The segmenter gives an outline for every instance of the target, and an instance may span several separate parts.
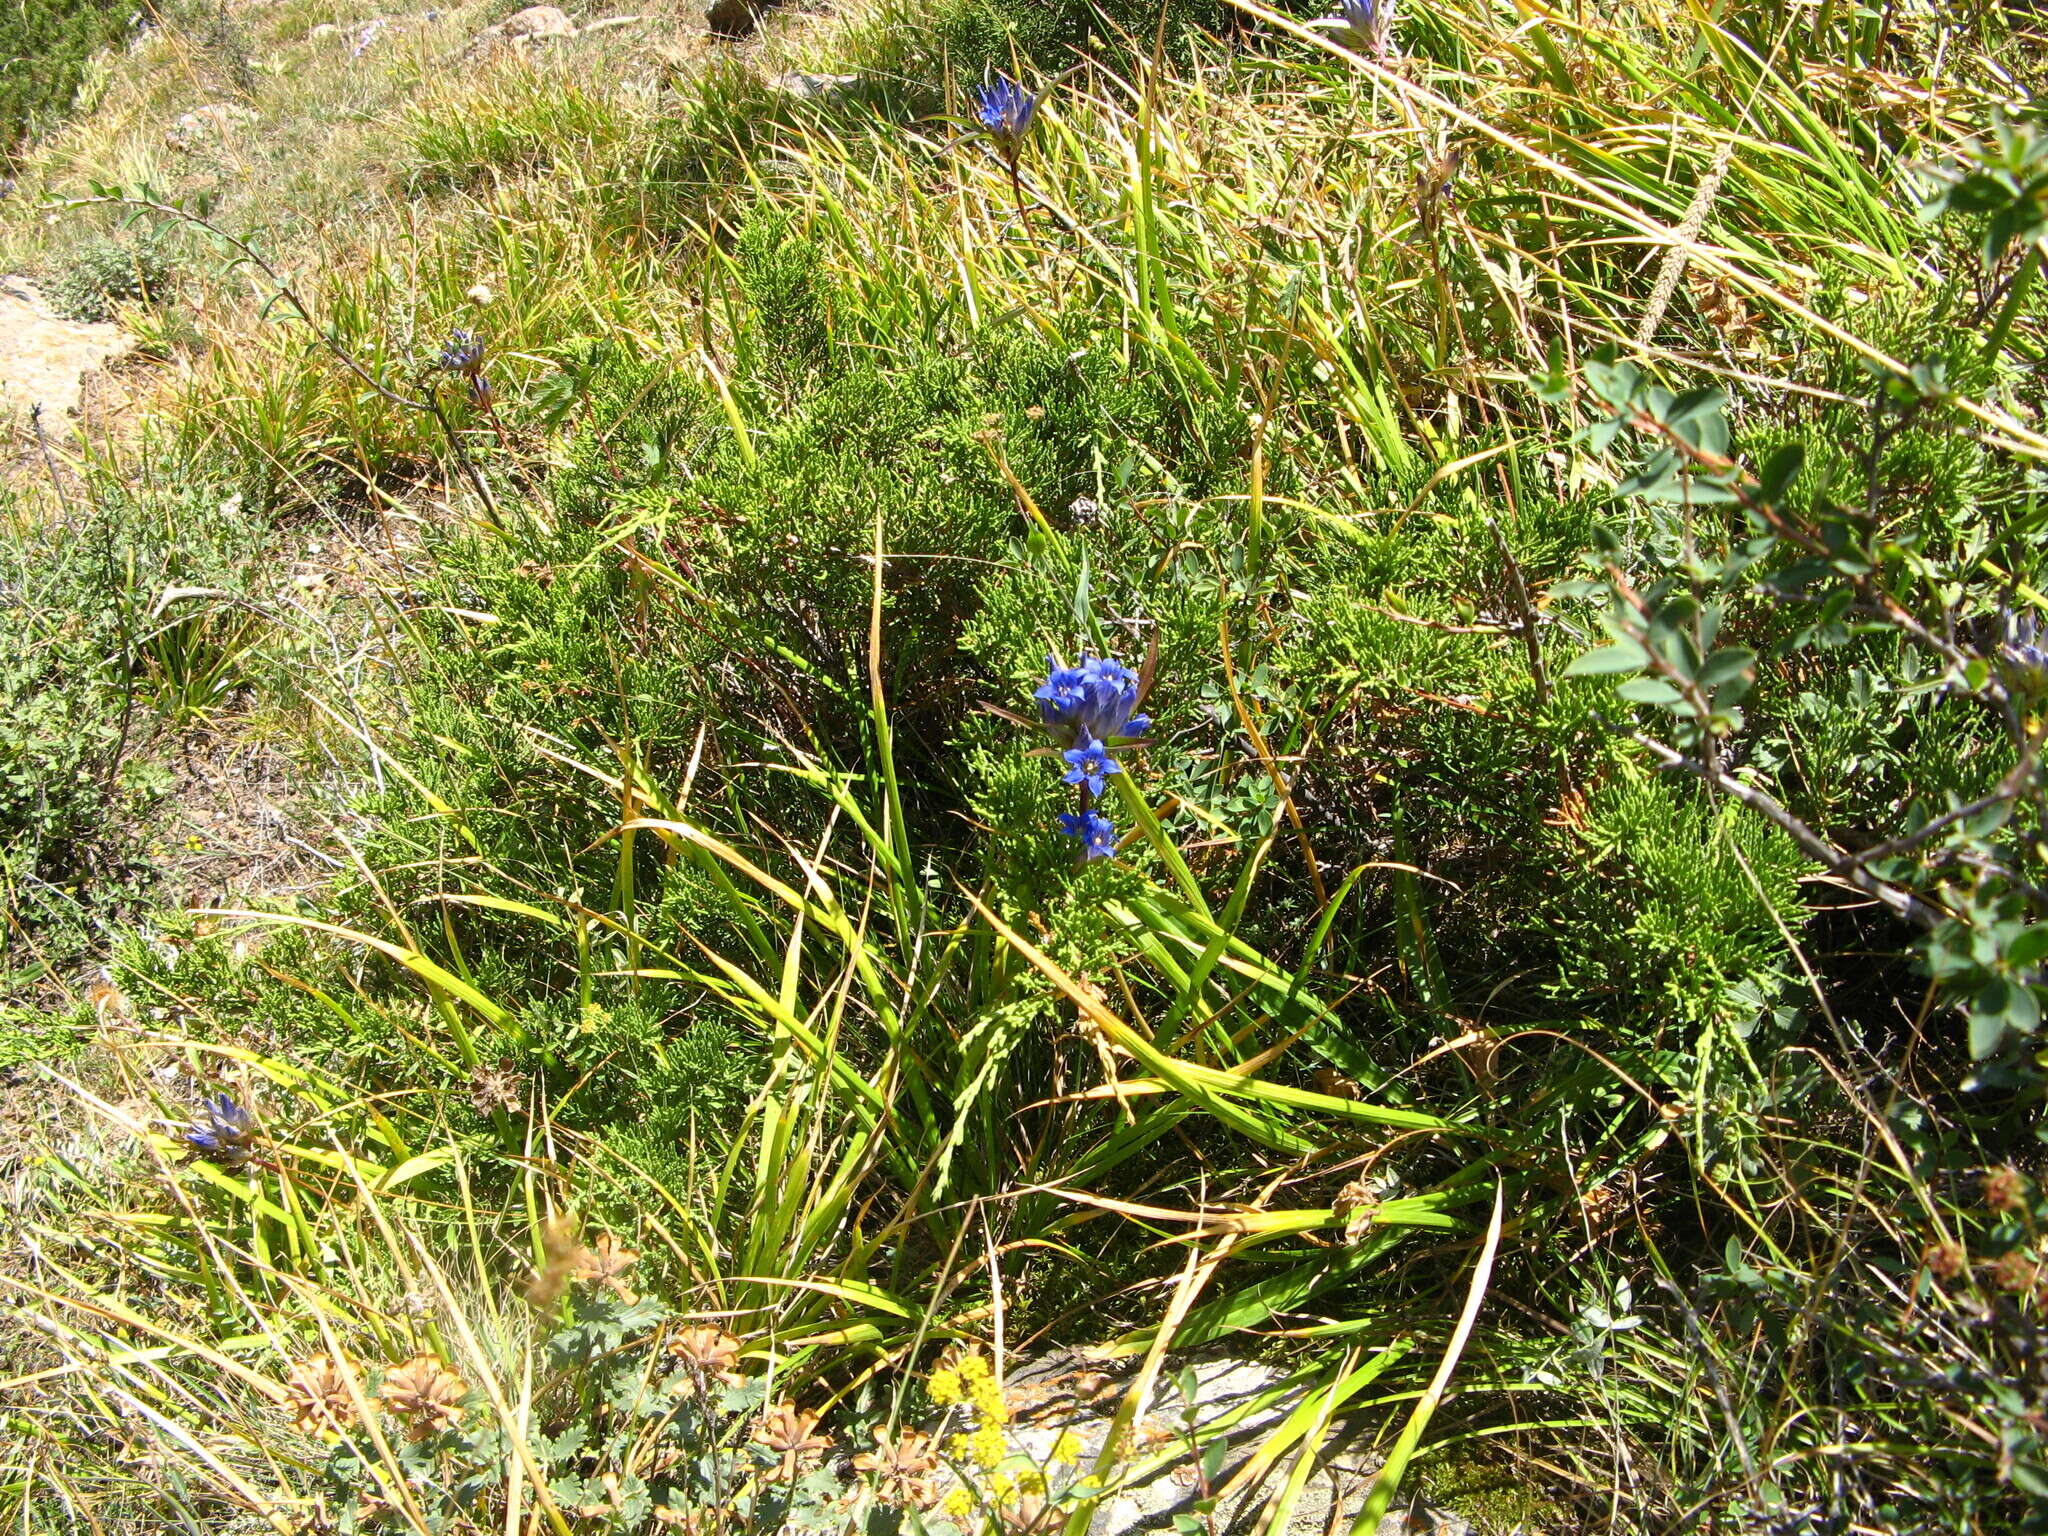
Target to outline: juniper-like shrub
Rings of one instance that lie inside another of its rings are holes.
[[[102,0],[24,0],[0,11],[0,58],[10,62],[0,73],[0,167],[13,162],[27,135],[51,126],[69,110],[92,56],[115,46],[128,33],[139,15],[134,9]]]

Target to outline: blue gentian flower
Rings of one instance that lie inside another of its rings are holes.
[[[992,83],[980,87],[976,94],[976,118],[1003,158],[1014,165],[1025,139],[1033,125],[1039,98],[1005,75],[998,75]]]
[[[461,374],[473,378],[481,367],[484,356],[484,342],[481,335],[462,328],[456,328],[435,358],[435,366],[444,371]]]
[[[186,1132],[183,1138],[194,1153],[225,1167],[240,1168],[252,1157],[256,1130],[254,1116],[228,1096],[221,1094],[202,1101],[201,1113]]]
[[[1141,736],[1151,727],[1148,717],[1134,713],[1139,699],[1139,676],[1113,659],[1083,657],[1079,667],[1061,667],[1050,657],[1047,681],[1035,691],[1042,723],[1062,746],[1074,746],[1087,737],[1103,743]]]
[[[1049,656],[1047,679],[1035,692],[1042,723],[1061,749],[1066,768],[1062,781],[1081,790],[1081,810],[1059,815],[1061,831],[1082,841],[1087,859],[1111,856],[1116,846],[1115,828],[1090,802],[1104,793],[1108,778],[1125,771],[1112,754],[1118,745],[1140,739],[1150,728],[1148,717],[1135,713],[1143,686],[1140,676],[1114,659],[1083,656],[1077,666],[1065,667]]]
[[[1107,776],[1122,772],[1119,764],[1111,757],[1104,743],[1084,734],[1075,747],[1065,751],[1062,755],[1069,767],[1063,779],[1067,784],[1085,784],[1091,795],[1102,795]]]
[[[1107,817],[1091,809],[1075,813],[1060,813],[1060,830],[1066,835],[1078,838],[1083,844],[1085,858],[1091,860],[1114,854],[1117,839],[1114,827]]]

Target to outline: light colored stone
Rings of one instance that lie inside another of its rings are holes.
[[[862,77],[855,74],[818,74],[792,71],[773,76],[768,83],[771,89],[785,95],[804,100],[812,100],[840,97],[859,85]]]
[[[67,418],[78,409],[85,376],[121,358],[133,349],[134,342],[115,325],[74,322],[55,316],[31,285],[19,278],[0,278],[0,412],[23,415],[40,404],[45,431],[67,431]]]
[[[165,140],[173,148],[190,151],[209,139],[226,139],[235,128],[254,121],[257,115],[254,111],[235,103],[211,103],[182,114],[165,132]]]
[[[1220,1439],[1227,1445],[1217,1486],[1227,1485],[1283,1418],[1301,1404],[1301,1390],[1287,1386],[1287,1373],[1271,1365],[1221,1355],[1169,1368],[1137,1418],[1132,1473],[1098,1508],[1090,1536],[1172,1536],[1175,1515],[1192,1514],[1201,1493],[1195,1460],[1186,1450],[1187,1407],[1178,1382],[1183,1369],[1193,1372],[1193,1439],[1206,1446]],[[1058,1352],[1014,1368],[1005,1391],[1015,1415],[1009,1437],[1013,1445],[1043,1463],[1061,1432],[1071,1432],[1081,1444],[1078,1469],[1091,1468],[1127,1386],[1129,1365],[1107,1366],[1077,1352]],[[1371,1448],[1366,1426],[1340,1420],[1323,1446],[1317,1471],[1304,1486],[1292,1510],[1284,1536],[1323,1536],[1333,1525],[1347,1530],[1382,1459]],[[1293,1466],[1288,1455],[1263,1479],[1215,1510],[1217,1530],[1250,1529]],[[1401,1497],[1377,1536],[1430,1532],[1437,1536],[1469,1536],[1470,1527],[1458,1516],[1416,1505]]]
[[[504,36],[515,38],[527,37],[541,39],[574,36],[577,28],[566,13],[553,5],[536,5],[517,12],[493,29]]]

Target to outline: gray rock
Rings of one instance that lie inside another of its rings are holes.
[[[1301,1389],[1287,1386],[1287,1372],[1271,1365],[1224,1356],[1178,1365],[1163,1372],[1135,1425],[1126,1478],[1098,1508],[1090,1536],[1172,1536],[1175,1515],[1191,1514],[1204,1489],[1188,1437],[1205,1446],[1219,1439],[1227,1446],[1215,1487],[1229,1487],[1281,1420],[1302,1403]],[[1010,1442],[1042,1463],[1061,1433],[1073,1433],[1081,1443],[1080,1471],[1091,1467],[1129,1383],[1129,1367],[1100,1364],[1072,1351],[1032,1361],[1012,1373],[1005,1394],[1014,1404]],[[1383,1458],[1370,1448],[1370,1427],[1340,1420],[1322,1447],[1317,1471],[1304,1485],[1292,1509],[1284,1536],[1324,1536],[1331,1528],[1347,1531]],[[1252,1530],[1293,1469],[1292,1450],[1268,1472],[1222,1502],[1214,1515],[1218,1532],[1240,1533]],[[1413,1505],[1404,1496],[1382,1523],[1376,1536],[1469,1536],[1470,1526],[1458,1516]],[[1192,1412],[1182,1396],[1178,1378],[1191,1370],[1195,1389]]]
[[[135,343],[115,325],[72,322],[56,316],[27,281],[11,277],[0,280],[0,417],[40,406],[44,425],[53,430],[79,407],[85,376],[126,356]]]
[[[574,37],[577,29],[567,14],[557,7],[550,5],[537,5],[523,9],[489,30],[505,37],[544,39]]]
[[[791,71],[773,76],[768,82],[769,88],[781,94],[803,100],[833,99],[843,97],[861,84],[861,77],[856,74],[819,74]]]
[[[253,111],[234,103],[214,103],[202,106],[179,116],[165,132],[165,142],[173,148],[189,152],[210,139],[226,139],[235,127],[254,121],[258,115]]]

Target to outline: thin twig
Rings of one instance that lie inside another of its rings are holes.
[[[1880,902],[1902,918],[1930,931],[1945,919],[1946,913],[1908,892],[1872,875],[1858,860],[1832,844],[1767,793],[1747,785],[1722,770],[1709,768],[1643,733],[1633,733],[1633,740],[1654,756],[1664,768],[1690,773],[1749,807],[1785,831],[1812,858],[1842,880]]]
[[[1550,686],[1541,649],[1537,617],[1531,602],[1523,573],[1508,544],[1496,519],[1489,517],[1485,520],[1508,574],[1519,621],[1519,628],[1525,649],[1539,707],[1547,706],[1550,699]]]
[[[425,409],[429,411],[440,425],[459,465],[466,474],[482,501],[487,515],[493,524],[501,523],[495,501],[480,471],[463,449],[458,436],[439,401],[437,390],[430,385],[427,389]]]
[[[1980,814],[2003,802],[2017,798],[2024,790],[2035,769],[2035,760],[2039,739],[2035,738],[2029,741],[2018,763],[1993,791],[1977,800],[1953,809],[1933,818],[1915,832],[1897,837],[1853,855],[1850,863],[1862,865],[1897,856],[1920,846],[1952,825]]]
[[[52,485],[66,528],[73,526],[72,512],[53,452],[42,424],[43,405],[38,402],[31,406],[29,413],[30,425]]]

